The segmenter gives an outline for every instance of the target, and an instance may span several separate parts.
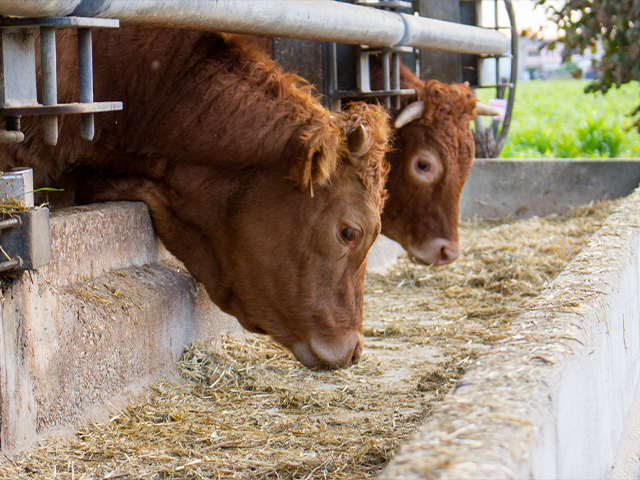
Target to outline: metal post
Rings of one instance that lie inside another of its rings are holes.
[[[79,70],[80,92],[80,103],[93,103],[93,85],[92,52],[92,42],[91,29],[87,28],[78,28],[77,32],[78,40],[78,58]],[[89,140],[93,140],[95,128],[94,125],[94,116],[91,112],[86,114],[81,114],[81,137]]]
[[[337,51],[335,43],[330,43],[329,49],[329,53],[331,61],[329,72],[331,77],[329,81],[330,85],[330,93],[334,93],[338,88],[337,58]],[[332,95],[330,97],[330,104],[329,109],[336,112],[341,110],[341,99]]]
[[[391,84],[393,90],[396,91],[400,90],[400,71],[401,61],[399,52],[392,52],[392,69]],[[400,97],[395,95],[394,100],[394,108],[399,109],[400,107]]]
[[[358,76],[358,87],[360,91],[365,92],[371,92],[370,73],[370,56],[368,52],[364,52],[360,49],[359,53]]]
[[[56,39],[55,28],[49,27],[42,27],[40,30],[41,54],[42,84],[42,102],[44,106],[53,105],[57,105],[57,71],[56,48]],[[45,115],[42,119],[43,123],[44,137],[44,144],[52,146],[57,145],[58,135],[58,120],[56,115]]]
[[[390,54],[384,51],[382,55],[383,79],[383,91],[389,91],[391,86],[390,77]],[[383,97],[384,103],[385,108],[389,109],[391,105],[391,100],[389,95]]]

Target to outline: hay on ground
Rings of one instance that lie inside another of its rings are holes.
[[[614,201],[578,208],[572,214],[517,221],[492,222],[474,218],[462,223],[463,255],[453,265],[438,268],[419,266],[404,260],[387,276],[368,275],[366,279],[365,331],[366,347],[361,361],[351,368],[335,372],[311,371],[301,366],[285,349],[263,338],[225,339],[218,349],[206,345],[190,346],[179,363],[182,383],[163,381],[151,386],[143,398],[114,413],[110,420],[85,427],[73,439],[52,439],[14,459],[0,462],[0,478],[149,479],[185,478],[194,479],[371,479],[383,469],[402,441],[413,433],[480,354],[501,338],[510,321],[526,308],[527,302],[564,268],[615,207]],[[97,290],[84,293],[108,297]]]

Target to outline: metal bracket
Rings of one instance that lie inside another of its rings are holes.
[[[331,72],[333,76],[333,83],[330,87],[330,109],[340,111],[342,98],[359,98],[372,97],[381,98],[385,108],[390,108],[392,99],[395,108],[400,108],[400,97],[416,94],[414,89],[400,89],[400,53],[415,51],[412,47],[401,46],[380,48],[373,48],[361,45],[358,52],[359,58],[357,69],[358,84],[356,90],[336,90],[337,68],[335,43],[330,50]],[[382,63],[382,90],[371,91],[370,76],[370,58],[372,54],[381,55]],[[364,0],[357,0],[354,4],[387,10],[403,9],[412,7],[411,2],[399,0],[378,1]]]
[[[49,209],[45,207],[34,208],[33,189],[33,171],[29,168],[0,173],[0,271],[13,270],[34,269],[49,263],[51,258],[49,219]]]
[[[24,136],[20,130],[20,117],[24,115],[43,115],[44,141],[46,145],[56,145],[58,138],[58,114],[81,114],[81,137],[92,141],[94,134],[94,113],[122,109],[122,102],[93,102],[93,72],[91,28],[119,28],[119,20],[77,17],[61,17],[59,18],[0,18],[0,116],[5,117],[6,131],[0,131],[0,143],[18,142],[23,140]],[[76,28],[78,32],[78,58],[80,89],[80,103],[57,104],[57,63],[55,30],[61,28]],[[37,102],[35,47],[35,33],[38,28],[40,32],[42,92],[42,105]]]

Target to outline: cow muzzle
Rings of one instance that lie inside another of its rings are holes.
[[[329,339],[314,337],[305,342],[299,342],[293,345],[291,349],[296,358],[304,365],[309,368],[318,368],[339,369],[348,367],[353,364],[358,362],[363,351],[364,338],[361,332],[353,331],[347,332],[335,338]]]
[[[460,256],[460,246],[459,241],[453,241],[441,238],[437,238],[426,243],[418,247],[411,245],[408,250],[411,260],[421,264],[438,266],[447,264],[452,262]]]

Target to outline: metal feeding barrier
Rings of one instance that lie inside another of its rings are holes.
[[[0,114],[5,120],[5,131],[0,132],[0,143],[20,142],[25,138],[21,130],[20,117],[34,115],[43,116],[44,141],[45,145],[56,145],[58,140],[58,114],[81,114],[81,137],[92,141],[94,134],[94,113],[122,109],[122,102],[93,102],[93,80],[91,27],[116,28],[120,25],[117,20],[73,17],[64,18],[0,18],[0,51],[1,55],[0,98]],[[78,32],[78,56],[80,99],[79,103],[57,104],[57,71],[55,30],[61,28],[76,28]],[[38,28],[40,32],[42,95],[42,104],[37,102],[36,52],[35,38]]]
[[[381,99],[384,106],[390,109],[393,98],[394,108],[400,108],[400,97],[415,94],[414,89],[402,89],[400,83],[401,54],[414,52],[414,47],[403,45],[376,47],[365,45],[360,45],[358,53],[357,72],[357,88],[353,90],[342,90],[338,89],[337,54],[336,44],[332,43],[329,48],[329,88],[328,92],[330,108],[335,111],[339,111],[341,107],[341,99],[354,98],[375,97]],[[399,0],[384,0],[374,3],[367,0],[357,0],[356,5],[363,5],[386,11],[395,12],[399,9],[413,8],[411,2]],[[371,90],[370,59],[372,55],[380,56],[382,65],[382,90]]]
[[[56,145],[58,141],[58,114],[81,114],[81,137],[90,140],[94,137],[94,113],[123,109],[121,102],[93,102],[92,28],[117,28],[120,22],[194,28],[213,31],[263,35],[362,45],[359,57],[359,96],[382,96],[385,105],[398,104],[400,95],[413,94],[412,90],[400,88],[400,54],[417,48],[480,54],[500,55],[509,49],[509,39],[499,32],[402,13],[396,10],[410,6],[408,2],[397,0],[370,2],[359,0],[356,5],[328,0],[282,1],[278,0],[50,0],[0,0],[0,114],[5,120],[5,130],[0,130],[0,144],[24,141],[20,120],[25,115],[42,115],[45,145]],[[48,208],[33,208],[32,172],[28,169],[0,174],[0,197],[6,199],[19,198],[24,211],[12,211],[10,218],[0,218],[0,253],[6,261],[0,260],[0,271],[15,268],[37,268],[50,260]],[[56,29],[76,28],[78,32],[78,50],[80,101],[76,103],[57,104]],[[382,54],[383,86],[382,91],[372,91],[369,70],[369,57]],[[37,101],[36,50],[35,40],[38,28],[40,33],[42,104]],[[334,90],[332,98],[339,105],[340,100],[353,94]]]

